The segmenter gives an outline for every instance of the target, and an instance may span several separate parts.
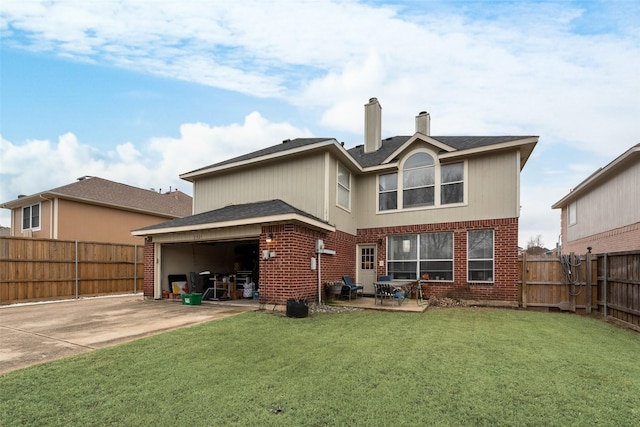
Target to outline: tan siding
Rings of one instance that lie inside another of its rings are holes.
[[[636,163],[618,173],[610,179],[606,181],[577,200],[577,223],[567,227],[567,241],[571,241],[640,222],[640,164]]]
[[[130,235],[131,230],[167,221],[167,218],[159,217],[98,206],[84,204],[66,200],[59,200],[58,213],[59,220],[58,229],[58,239],[91,241],[113,243],[144,244],[144,238]]]
[[[429,208],[410,211],[392,211],[376,214],[377,204],[377,185],[376,174],[369,174],[358,178],[357,186],[360,191],[357,196],[357,206],[358,228],[365,228],[426,223],[434,223],[488,219],[511,218],[519,216],[519,205],[517,184],[519,176],[519,166],[516,152],[508,152],[495,155],[470,158],[468,162],[466,181],[467,204],[463,206]]]
[[[276,199],[280,199],[299,209],[323,219],[324,215],[324,167],[325,162],[323,154],[317,154],[304,157],[294,158],[286,163],[272,163],[254,167],[244,168],[239,171],[217,176],[209,177],[197,180],[194,184],[194,214],[205,212],[226,206],[230,204],[241,204]]]
[[[518,184],[519,176],[519,163],[516,151],[489,156],[474,158],[469,161],[469,177],[468,182],[469,208],[468,215],[473,219],[507,218],[519,216]]]
[[[358,206],[356,202],[357,187],[356,180],[356,174],[351,170],[351,205],[349,210],[339,207],[337,201],[337,172],[338,158],[331,156],[329,163],[329,182],[328,189],[329,195],[328,199],[329,211],[329,222],[337,227],[337,229],[350,234],[356,234],[356,214]],[[343,162],[342,165],[347,167],[347,164]]]
[[[21,236],[39,238],[52,238],[51,221],[51,201],[44,199],[38,202],[29,203],[29,206],[40,203],[40,230],[32,232],[30,236],[28,236],[28,233],[23,234],[22,229],[22,218],[23,206],[12,210],[13,222],[12,229],[13,227],[13,236],[21,237]]]

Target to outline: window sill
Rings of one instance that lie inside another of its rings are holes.
[[[436,205],[408,208],[400,208],[384,210],[377,210],[375,214],[403,213],[401,212],[417,212],[421,211],[443,209],[452,208],[465,207],[469,205],[466,203],[455,203],[457,204]]]

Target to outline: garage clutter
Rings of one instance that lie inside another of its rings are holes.
[[[190,275],[190,284],[186,274],[174,274],[168,275],[169,290],[163,290],[163,298],[174,299],[182,299],[182,304],[193,305],[200,305],[202,300],[209,300],[220,301],[242,299],[256,299],[258,292],[255,284],[252,279],[252,271],[237,271],[235,275],[231,275],[213,274],[209,271],[203,271],[197,274],[193,272]]]

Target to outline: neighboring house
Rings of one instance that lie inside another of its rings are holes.
[[[381,107],[375,97],[365,107],[365,143],[349,150],[333,138],[310,138],[286,140],[280,144],[183,174],[181,178],[193,183],[195,215],[132,231],[134,235],[148,237],[145,249],[145,296],[160,298],[163,290],[168,290],[168,275],[208,270],[213,274],[232,275],[250,271],[259,286],[261,303],[284,304],[288,298],[317,298],[322,283],[350,275],[370,293],[378,276],[388,275],[397,280],[415,280],[429,273],[430,293],[440,295],[453,293],[473,299],[517,303],[518,294],[517,247],[520,198],[520,173],[538,140],[537,136],[430,136],[430,115],[422,111],[416,118],[416,132],[412,135],[381,139]]]
[[[590,246],[593,253],[601,253],[636,250],[640,249],[640,144],[637,144],[604,167],[599,169],[552,206],[553,209],[561,209],[561,252],[567,254],[573,252],[583,254]]]
[[[83,177],[71,184],[27,196],[20,196],[14,200],[1,204],[0,207],[11,210],[11,236],[133,244],[144,244],[144,239],[132,235],[130,230],[190,215],[192,211],[192,198],[177,190],[164,193],[142,189],[96,177]]]

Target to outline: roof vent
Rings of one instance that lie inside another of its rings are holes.
[[[24,194],[23,194],[19,194],[18,197],[18,199],[23,198],[28,196]]]
[[[77,181],[82,181],[86,179],[92,178],[92,176],[86,175],[78,178],[77,177]]]
[[[291,140],[290,139],[286,139],[281,142],[284,144],[289,143]]]

